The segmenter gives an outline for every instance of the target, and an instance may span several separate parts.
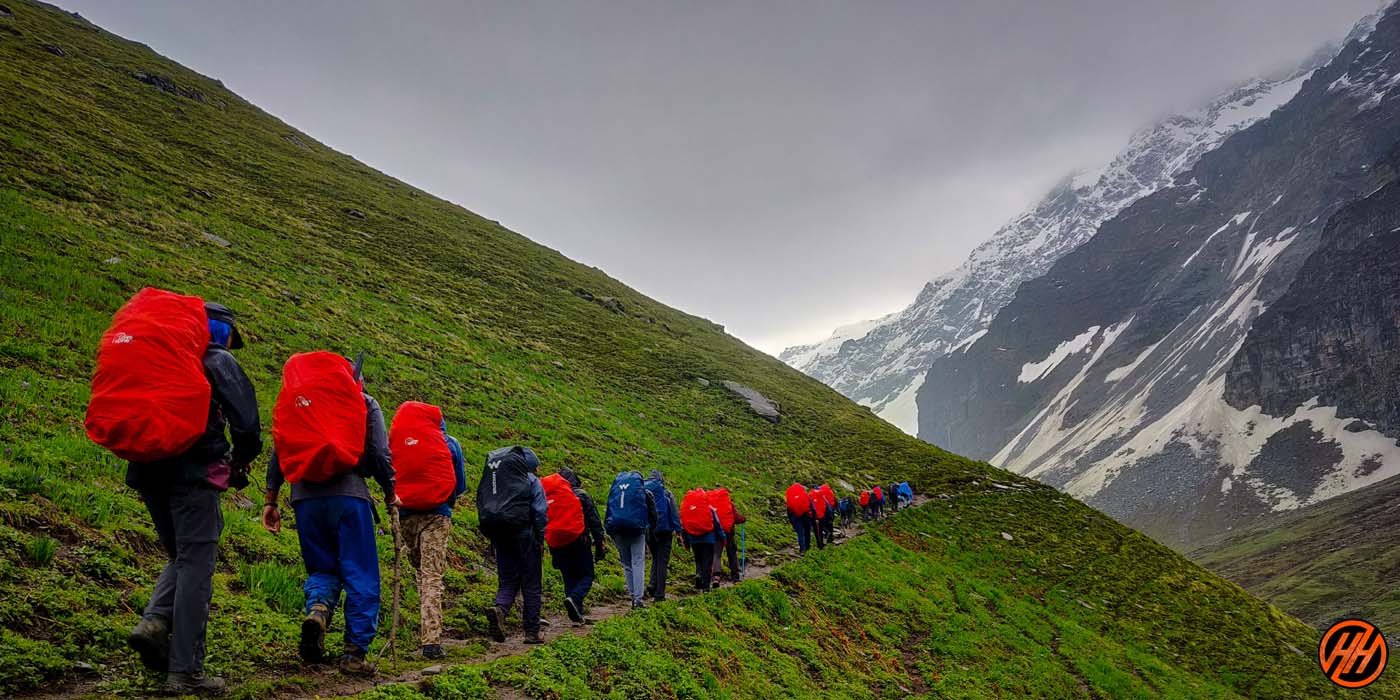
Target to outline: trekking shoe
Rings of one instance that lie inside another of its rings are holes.
[[[324,638],[329,626],[330,610],[328,606],[322,603],[314,603],[302,622],[298,649],[300,657],[304,662],[313,664],[320,663],[324,660]]]
[[[376,668],[366,660],[364,652],[348,645],[339,660],[339,669],[342,674],[368,677],[376,674]]]
[[[169,664],[169,645],[170,633],[169,626],[164,618],[153,616],[141,620],[130,632],[127,639],[128,645],[137,652],[143,665],[150,670],[165,673]]]
[[[644,609],[645,606],[641,599],[637,599],[632,602],[631,609],[636,610]]]
[[[499,643],[506,642],[504,627],[506,616],[506,611],[499,606],[493,605],[486,609],[486,615],[488,623],[488,629],[491,639]]]
[[[523,642],[528,645],[536,645],[543,644],[545,640],[540,635],[538,631],[527,631],[524,636]]]
[[[443,647],[439,644],[422,645],[421,654],[424,659],[435,660],[444,658],[445,654]]]
[[[167,676],[163,689],[164,693],[171,695],[223,695],[227,690],[226,682],[220,677],[208,675],[170,672]]]
[[[566,597],[564,603],[568,617],[574,624],[581,624],[583,621],[583,616],[577,604],[572,598]]]

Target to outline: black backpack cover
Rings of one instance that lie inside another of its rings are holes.
[[[476,499],[480,531],[489,537],[501,537],[514,535],[531,527],[532,490],[529,476],[538,463],[538,459],[528,447],[512,446],[494,450],[487,457],[482,477],[478,485]]]

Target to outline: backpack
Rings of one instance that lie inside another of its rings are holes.
[[[903,498],[911,501],[913,497],[913,493],[911,485],[907,482],[901,482],[898,486],[898,495]]]
[[[605,529],[612,534],[636,534],[646,530],[648,526],[648,511],[646,505],[646,496],[641,475],[635,471],[626,471],[618,474],[611,486],[606,509]]]
[[[707,491],[709,503],[715,510],[719,517],[722,529],[726,532],[732,532],[735,526],[736,518],[736,512],[729,491],[724,488]]]
[[[796,516],[805,516],[809,511],[811,507],[810,499],[808,497],[806,488],[799,483],[795,482],[786,489],[785,498],[788,512]]]
[[[675,531],[671,524],[677,516],[672,511],[671,500],[667,497],[664,482],[657,479],[646,479],[643,486],[653,495],[657,511],[657,524],[655,530],[656,534],[669,534]]]
[[[827,503],[829,507],[833,507],[836,505],[837,501],[833,491],[829,485],[824,482],[818,489],[818,490]]]
[[[407,401],[400,405],[395,413],[389,432],[390,449],[396,480],[396,492],[405,508],[411,510],[430,510],[447,503],[456,487],[456,475],[453,463],[453,456],[446,439],[441,409],[435,405],[414,401]]]
[[[684,496],[680,507],[682,528],[688,534],[692,536],[703,536],[712,532],[714,528],[714,518],[708,495],[703,489],[698,488],[688,491]]]
[[[861,491],[859,498],[859,502],[862,507],[869,507],[871,500],[871,493],[868,491]]]
[[[211,341],[203,299],[148,287],[139,291],[115,315],[98,348],[84,426],[88,437],[120,458],[141,464],[177,456],[189,450],[206,432],[213,393],[203,367],[203,354]]]
[[[812,489],[809,493],[815,518],[820,520],[825,518],[828,510],[828,504],[819,489]]]
[[[476,495],[478,515],[478,528],[489,537],[507,537],[518,533],[532,526],[532,505],[533,495],[530,479],[531,472],[538,464],[538,459],[528,447],[511,446],[498,449],[488,454]]]
[[[877,486],[873,489],[872,495],[873,499],[876,504],[882,504],[884,501],[884,496],[881,487]]]
[[[348,359],[328,351],[293,354],[284,365],[282,386],[274,405],[272,436],[281,469],[287,481],[294,484],[304,481],[324,482],[355,469],[363,453],[366,439],[368,409],[359,382]]]
[[[585,522],[582,504],[570,483],[561,475],[556,473],[543,477],[541,483],[544,490],[548,505],[545,541],[552,550],[571,544],[579,539],[585,531]]]

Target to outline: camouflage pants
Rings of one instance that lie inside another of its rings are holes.
[[[404,515],[401,520],[404,541],[409,550],[410,561],[416,572],[420,601],[420,645],[440,644],[442,635],[442,616],[443,576],[446,564],[447,546],[451,523],[450,517],[438,514],[425,513]]]

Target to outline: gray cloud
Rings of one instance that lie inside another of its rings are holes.
[[[1134,130],[1169,110],[1189,107],[1232,82],[1295,63],[1377,6],[1377,0],[1182,0],[1174,3],[1095,0],[891,3],[499,2],[263,2],[61,0],[64,7],[216,78],[247,98],[338,149],[608,272],[658,299],[725,324],[732,332],[766,351],[824,335],[833,325],[894,310],[1072,168],[1093,165],[1115,152]]]

